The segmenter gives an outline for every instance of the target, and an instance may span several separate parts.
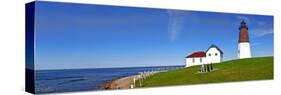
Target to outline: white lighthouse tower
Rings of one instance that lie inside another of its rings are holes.
[[[244,20],[240,23],[239,32],[240,30],[239,35],[239,39],[238,43],[239,41],[238,48],[238,57],[239,59],[246,58],[251,58],[251,53],[250,44],[248,32],[248,28]]]

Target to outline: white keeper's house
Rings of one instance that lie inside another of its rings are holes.
[[[214,45],[212,45],[204,52],[205,51],[201,51],[195,52],[185,57],[186,65],[186,67],[197,65],[208,64],[214,63],[218,63],[222,62],[223,54],[222,50],[217,47],[217,46],[213,44]]]

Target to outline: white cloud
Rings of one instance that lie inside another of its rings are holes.
[[[169,18],[168,28],[170,41],[173,41],[171,42],[175,41],[182,30],[184,22],[185,15],[186,17],[188,13],[189,12],[174,10],[169,10],[167,11]]]
[[[251,30],[254,37],[254,38],[259,37],[265,36],[268,35],[273,34],[273,29],[254,29],[256,30]]]
[[[239,15],[237,16],[236,17],[236,18],[242,21],[243,19],[246,23],[250,23],[250,19],[248,17]]]
[[[262,21],[258,21],[257,24],[257,25],[262,26],[264,26],[266,23]]]
[[[253,43],[251,43],[251,46],[254,47],[262,44],[263,43],[257,42]]]

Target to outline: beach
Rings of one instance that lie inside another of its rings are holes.
[[[129,76],[121,78],[114,80],[111,81],[105,84],[102,88],[103,89],[126,89],[130,88],[130,87],[134,82],[134,77],[136,81],[137,79],[138,81],[138,75],[131,75],[133,76]]]
[[[167,70],[163,70],[161,71],[154,71],[146,72],[142,72],[137,75],[133,75],[125,77],[124,77],[117,79],[111,81],[107,83],[103,86],[102,87],[101,89],[124,89],[133,88],[135,87],[134,82],[134,81],[136,82],[138,80],[143,80],[148,77],[157,73],[164,72],[168,71]]]

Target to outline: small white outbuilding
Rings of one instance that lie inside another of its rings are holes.
[[[197,65],[208,64],[214,63],[218,63],[222,62],[223,54],[222,50],[220,49],[215,45],[211,45],[206,51],[207,52],[201,51],[195,52],[185,57],[186,59],[185,58],[186,63],[186,67]]]

